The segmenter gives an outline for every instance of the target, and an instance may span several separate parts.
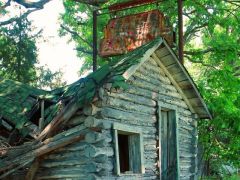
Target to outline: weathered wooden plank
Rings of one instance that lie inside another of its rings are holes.
[[[155,114],[155,108],[142,105],[137,104],[132,102],[120,99],[111,97],[108,97],[107,102],[107,104],[114,107],[118,107],[122,109],[133,111],[135,111],[148,114],[153,115]]]
[[[193,108],[188,100],[188,99],[182,91],[181,86],[180,88],[178,83],[176,83],[176,81],[174,79],[162,63],[158,58],[156,54],[153,53],[153,56],[156,60],[160,67],[164,70],[165,74],[166,74],[173,84],[177,89],[178,91],[181,95],[191,111],[191,112],[195,113],[194,109]]]
[[[167,171],[168,159],[169,155],[168,157],[168,116],[166,111],[161,111],[161,131],[160,129],[161,133],[161,170],[160,174],[161,172],[161,176],[164,180],[165,179],[167,178],[167,174],[165,172]]]
[[[172,55],[168,55],[166,56],[165,56],[161,58],[160,58],[165,67],[169,66],[170,65],[175,64],[175,60],[173,59]]]
[[[163,97],[159,98],[159,100],[161,100],[163,102],[174,105],[178,106],[185,109],[188,109],[188,107],[184,101],[182,100],[175,99],[171,100],[167,99]]]
[[[154,151],[155,150],[156,152],[157,147],[156,146],[156,142],[155,140],[155,145],[152,145],[144,144],[144,151]]]
[[[195,107],[201,107],[202,110],[203,108],[202,104],[199,98],[192,98],[190,99],[189,100],[191,104],[192,102],[192,106]],[[200,110],[202,111],[201,112],[206,112],[204,111]],[[198,110],[199,112],[199,109]],[[201,113],[201,114],[202,114],[203,113]]]
[[[151,59],[153,58],[150,58],[146,63],[139,68],[136,72],[140,72],[144,75],[147,75],[151,77],[160,81],[165,84],[171,84],[170,80],[166,77],[163,71],[158,65],[154,66],[152,65],[151,67],[150,63],[152,62]],[[149,75],[148,72],[151,72]],[[155,60],[152,61],[155,62]]]
[[[38,169],[39,168],[40,160],[38,157],[37,159],[35,159],[33,163],[29,169],[25,177],[25,180],[33,180]]]
[[[140,144],[140,136],[138,135],[133,135],[129,136],[129,156],[130,164],[129,162],[130,170],[134,171],[133,172],[133,173],[137,173],[141,172],[141,168],[143,165],[141,161],[141,157]]]
[[[159,56],[157,57],[160,57],[161,58],[170,54],[169,50],[165,47],[160,49],[159,49],[154,52]]]
[[[182,72],[178,72],[174,74],[173,75],[173,76],[176,82],[184,81],[188,79],[187,78],[186,75]]]
[[[187,133],[192,134],[194,135],[192,131],[195,129],[193,126],[181,124],[183,121],[181,121],[180,125],[181,123],[180,129],[179,127],[180,132],[185,132],[183,133],[187,132],[185,133],[189,134]]]
[[[145,105],[150,107],[154,107],[156,106],[156,102],[152,100],[138,95],[132,94],[126,92],[120,93],[107,92],[107,95],[112,97],[116,97],[121,99],[130,101],[138,104]]]
[[[106,129],[111,129],[113,124],[113,122],[112,121],[108,121],[104,119],[96,119],[95,117],[91,116],[89,116],[84,123],[85,126],[89,128],[93,128],[98,127],[102,129],[102,131]]]
[[[194,147],[190,147],[180,146],[179,148],[180,152],[184,152],[192,154],[197,154],[196,148]]]
[[[69,178],[76,177],[80,179],[95,179],[95,175],[94,177],[92,173],[97,172],[97,165],[93,163],[89,163],[81,166],[76,167],[72,167],[64,168],[66,167],[58,168],[52,168],[47,170],[47,171],[43,169],[39,174],[38,172],[38,179],[52,179],[65,178]]]
[[[67,126],[75,126],[79,125],[83,123],[87,117],[88,116],[82,115],[76,115],[74,116],[68,121]]]
[[[187,80],[182,81],[178,82],[178,85],[182,90],[184,93],[184,89],[188,89],[187,90],[192,88],[192,87],[191,83]]]
[[[168,90],[169,91],[177,92],[177,91],[174,86],[163,84],[162,83],[157,85],[147,80],[147,77],[143,78],[138,77],[134,75],[129,79],[131,80],[131,84],[133,84],[145,89],[148,89],[155,92],[158,92],[162,90],[163,92]]]
[[[158,44],[156,44],[155,47],[153,47],[149,49],[145,52],[143,57],[140,57],[142,58],[138,61],[140,62],[135,65],[132,65],[128,70],[124,72],[123,76],[126,80],[127,79],[132,76],[132,74],[136,73],[135,72],[146,60],[155,50],[157,48]],[[119,63],[121,63],[120,61]]]
[[[116,118],[116,119],[132,121],[138,122],[145,121],[153,123],[157,122],[156,121],[156,118],[153,114],[152,116],[150,115],[141,114],[136,112],[132,113],[134,112],[124,111],[119,109],[115,109],[107,107],[104,107],[101,112],[102,116],[105,117]]]
[[[150,122],[140,121],[136,122],[138,121],[131,121],[127,120],[119,119],[108,117],[103,117],[104,119],[110,121],[115,122],[119,122],[133,125],[147,127],[154,127],[155,123],[154,125],[154,122]],[[155,135],[150,135],[153,136]]]
[[[172,63],[174,64],[171,64],[167,66],[166,65],[166,69],[172,74],[175,74],[181,72],[181,68],[180,70],[179,67],[176,63]]]
[[[105,141],[107,137],[102,134],[103,133],[93,132],[88,132],[85,136],[85,141],[88,143],[92,144],[100,141],[105,139]],[[112,141],[110,140],[112,139],[108,140],[108,141]]]
[[[93,104],[91,103],[89,104],[85,106],[84,105],[83,112],[84,114],[88,116],[96,115],[96,114],[100,109]]]
[[[11,131],[13,128],[11,125],[2,119],[1,120],[1,115],[0,117],[0,121],[2,126],[3,126],[9,131]]]
[[[115,151],[115,163],[116,161],[115,166],[114,168],[117,175],[120,175],[120,167],[119,152],[119,147],[118,143],[119,145],[118,140],[118,132],[115,128],[114,131],[114,145],[115,149],[114,147]]]
[[[29,157],[33,158],[33,159],[43,155],[44,154],[48,153],[54,150],[62,147],[72,143],[79,140],[83,139],[83,136],[86,132],[83,130],[75,132],[72,132],[72,128],[71,130],[61,133],[52,138],[48,139],[44,141],[42,146],[29,152],[25,153],[17,158],[16,160],[15,157],[12,157],[12,160],[6,161],[0,165],[0,171],[3,171],[22,163],[26,161],[26,159],[29,159]],[[65,137],[61,137],[64,133]]]
[[[146,89],[144,89],[140,87],[130,84],[129,85],[129,89],[128,89],[125,91],[131,94],[135,94],[138,95],[154,100],[156,100],[160,98],[171,99],[171,100],[178,99],[182,99],[182,98],[179,94],[178,92],[167,91],[166,89],[164,92],[164,88],[158,92],[154,92],[150,90]]]
[[[49,134],[53,133],[58,127],[60,123],[62,123],[68,121],[77,110],[78,110],[79,106],[76,101],[72,101],[66,106],[65,106],[63,110],[47,125],[38,137],[39,140],[43,140],[44,138],[49,136]]]
[[[174,105],[164,102],[161,101],[163,100],[160,100],[161,104],[165,107],[166,106],[167,107],[168,105],[169,109],[177,109],[178,111],[179,117],[184,117],[182,118],[186,117],[191,118],[192,114],[189,110],[181,108],[182,107],[176,107],[176,105]]]
[[[111,147],[96,147],[92,145],[90,145],[86,147],[84,151],[85,152],[84,154],[85,156],[93,158],[98,156],[100,155],[104,155],[104,154],[108,156],[113,156],[114,152],[113,148]]]
[[[149,75],[145,75],[142,73],[136,72],[135,74],[134,72],[133,78],[129,78],[133,81],[136,80],[134,81],[139,80],[140,82],[142,81],[152,84],[156,86],[159,86],[160,88],[162,87],[163,89],[163,87],[167,89],[168,90],[175,92],[177,92],[176,88],[173,86],[172,85],[163,83],[159,80],[155,78],[150,77]]]
[[[200,117],[202,116],[200,115],[205,116],[206,113],[203,106],[195,106],[194,108],[196,109],[197,115],[198,113]]]
[[[147,72],[154,72],[160,77],[166,78],[166,76],[162,69],[157,65],[155,60],[151,57],[147,60],[149,61],[147,61],[143,64],[144,68],[145,68],[149,71]]]
[[[15,172],[19,169],[23,168],[27,165],[33,162],[34,160],[34,158],[31,158],[31,157],[27,159],[22,161],[20,165],[19,163],[16,167],[9,169],[9,170],[4,172],[4,173],[0,175],[0,179],[3,179],[14,172]]]
[[[83,165],[92,161],[87,157],[82,156],[78,157],[77,157],[73,159],[68,158],[70,159],[61,160],[63,159],[60,160],[56,159],[46,160],[45,159],[43,163],[41,163],[41,167],[48,168],[59,167],[60,169],[60,166],[65,166],[63,167],[67,168],[78,165]]]

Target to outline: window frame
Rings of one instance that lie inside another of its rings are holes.
[[[176,129],[175,128],[176,138],[176,150],[177,168],[177,175],[176,179],[180,179],[180,167],[179,162],[180,164],[179,147],[179,117],[177,109],[177,107],[173,105],[167,104],[159,101],[157,102],[158,108],[157,106],[158,116],[158,140],[159,146],[158,150],[159,156],[158,162],[159,160],[159,178],[162,179],[161,176],[162,172],[161,171],[161,127],[162,117],[161,112],[165,110],[166,111],[171,111],[175,117]]]
[[[139,136],[139,143],[140,161],[140,172],[136,173],[133,172],[131,175],[135,175],[143,174],[145,173],[144,160],[143,152],[144,152],[143,144],[143,140],[142,129],[137,127],[133,127],[125,124],[117,123],[113,123],[114,144],[115,154],[115,171],[117,175],[129,175],[131,174],[125,173],[121,173],[120,168],[119,150],[118,135],[120,131],[120,134],[132,135],[136,135],[135,134]],[[129,161],[130,159],[132,157],[129,157]],[[130,163],[129,164],[130,166]]]

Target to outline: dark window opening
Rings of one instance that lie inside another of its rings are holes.
[[[141,134],[139,130],[135,133],[136,132],[129,132],[121,130],[115,130],[115,136],[117,143],[115,144],[116,152],[116,172],[119,174],[131,174],[144,173],[143,156],[142,138]]]
[[[129,139],[128,135],[118,134],[118,138],[119,154],[120,168],[120,172],[123,173],[127,171],[130,171],[129,164]]]

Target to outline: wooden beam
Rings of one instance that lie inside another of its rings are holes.
[[[22,168],[21,164],[25,162],[27,162],[31,163],[33,159],[37,158],[56,149],[63,147],[74,142],[82,140],[88,131],[86,128],[80,125],[79,127],[75,127],[74,130],[72,129],[63,132],[53,137],[46,140],[42,143],[40,147],[37,144],[36,148],[29,152],[27,152],[16,157],[9,158],[5,160],[1,160],[0,168],[0,172],[6,171],[6,173],[9,173],[13,167],[17,167]],[[27,165],[28,163],[24,164]]]
[[[0,118],[0,124],[5,127],[8,131],[12,131],[13,129],[13,127],[8,123],[2,119],[1,120],[1,115]]]
[[[163,57],[160,57],[162,61],[162,63],[166,66],[168,66],[175,63],[175,62],[171,54],[167,55]]]
[[[41,109],[41,118],[39,120],[39,127],[40,131],[43,129],[44,125],[44,103],[45,105],[44,100],[41,100],[41,107],[40,105]]]
[[[164,72],[170,80],[171,82],[175,87],[178,90],[179,94],[180,94],[187,105],[192,113],[196,113],[194,109],[188,99],[182,91],[181,89],[175,80],[166,68],[161,61],[154,52],[152,55],[152,56],[156,61],[158,65],[162,68]]]
[[[155,46],[150,49],[149,49],[145,52],[143,57],[139,60],[139,64],[138,62],[137,64],[132,66],[127,70],[124,72],[123,76],[126,80],[130,78],[143,63],[146,62],[152,53],[154,53],[154,52],[160,45],[161,43],[162,45],[162,41],[163,43],[162,37],[159,42],[155,44]]]
[[[40,162],[39,164],[39,158],[36,158],[33,163],[31,167],[29,169],[25,178],[25,180],[34,180],[35,175],[39,167]]]
[[[162,48],[161,48],[155,51],[156,54],[161,58],[166,56],[170,54],[169,50],[165,47],[164,47]]]
[[[68,104],[67,104],[61,112],[46,126],[37,139],[39,140],[43,140],[45,137],[49,137],[50,132],[51,133],[54,133],[56,129],[57,129],[60,124],[70,119],[75,112],[79,109],[79,106],[75,100],[73,100]]]
[[[176,62],[179,66],[179,68],[183,71],[186,76],[188,80],[188,82],[192,87],[194,91],[192,92],[196,93],[197,96],[201,101],[205,111],[206,116],[204,118],[212,119],[212,116],[209,111],[207,107],[207,106],[204,101],[195,84],[193,80],[189,74],[184,66],[179,62],[177,57],[176,55],[169,46],[165,40],[163,40],[163,42],[165,46],[169,51],[172,55]],[[180,83],[179,84],[180,86]]]

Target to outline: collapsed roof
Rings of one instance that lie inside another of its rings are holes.
[[[45,126],[52,121],[58,112],[61,111],[64,104],[66,105],[70,100],[75,99],[82,106],[86,103],[92,100],[98,88],[105,83],[112,83],[113,87],[119,87],[124,86],[124,81],[130,77],[137,68],[151,56],[153,55],[160,61],[160,65],[163,65],[172,78],[173,84],[179,88],[180,94],[184,96],[190,109],[201,118],[212,118],[195,84],[185,68],[178,60],[174,53],[165,41],[161,38],[156,38],[155,40],[135,50],[117,58],[86,77],[79,80],[74,83],[62,88],[59,88],[52,91],[46,91],[34,88],[18,82],[7,80],[0,81],[0,117],[7,122],[11,126],[20,130],[26,128],[30,121],[35,121],[32,118],[39,108],[41,99],[49,103],[45,108],[45,112],[44,116],[45,122]]]
[[[137,49],[117,58],[111,62],[103,66],[96,71],[72,84],[65,87],[56,89],[52,91],[44,91],[16,82],[8,80],[4,80],[0,82],[0,113],[2,121],[8,124],[13,129],[18,128],[20,131],[27,128],[27,134],[37,139],[17,147],[15,151],[22,151],[21,156],[17,153],[10,153],[15,150],[11,147],[9,150],[5,147],[0,149],[0,178],[5,176],[12,172],[33,162],[34,159],[47,153],[57,148],[64,146],[82,138],[81,134],[72,132],[62,132],[60,126],[62,127],[78,110],[95,100],[96,95],[99,95],[100,88],[105,85],[109,85],[112,88],[127,88],[126,80],[131,77],[138,68],[152,56],[162,68],[172,83],[179,92],[192,112],[197,114],[199,118],[212,118],[208,110],[206,105],[187,71],[179,62],[173,51],[169,48],[167,43],[160,37],[153,41]],[[43,100],[47,102],[44,115],[45,122],[43,130],[39,129],[34,118],[40,118],[34,114],[39,113],[39,103]],[[65,133],[65,136],[58,136],[59,134]],[[59,137],[64,137],[64,140],[59,140]],[[4,128],[9,127],[5,124]],[[38,110],[34,110],[37,106]],[[14,171],[11,168],[15,167]],[[48,139],[45,138],[52,137]]]

